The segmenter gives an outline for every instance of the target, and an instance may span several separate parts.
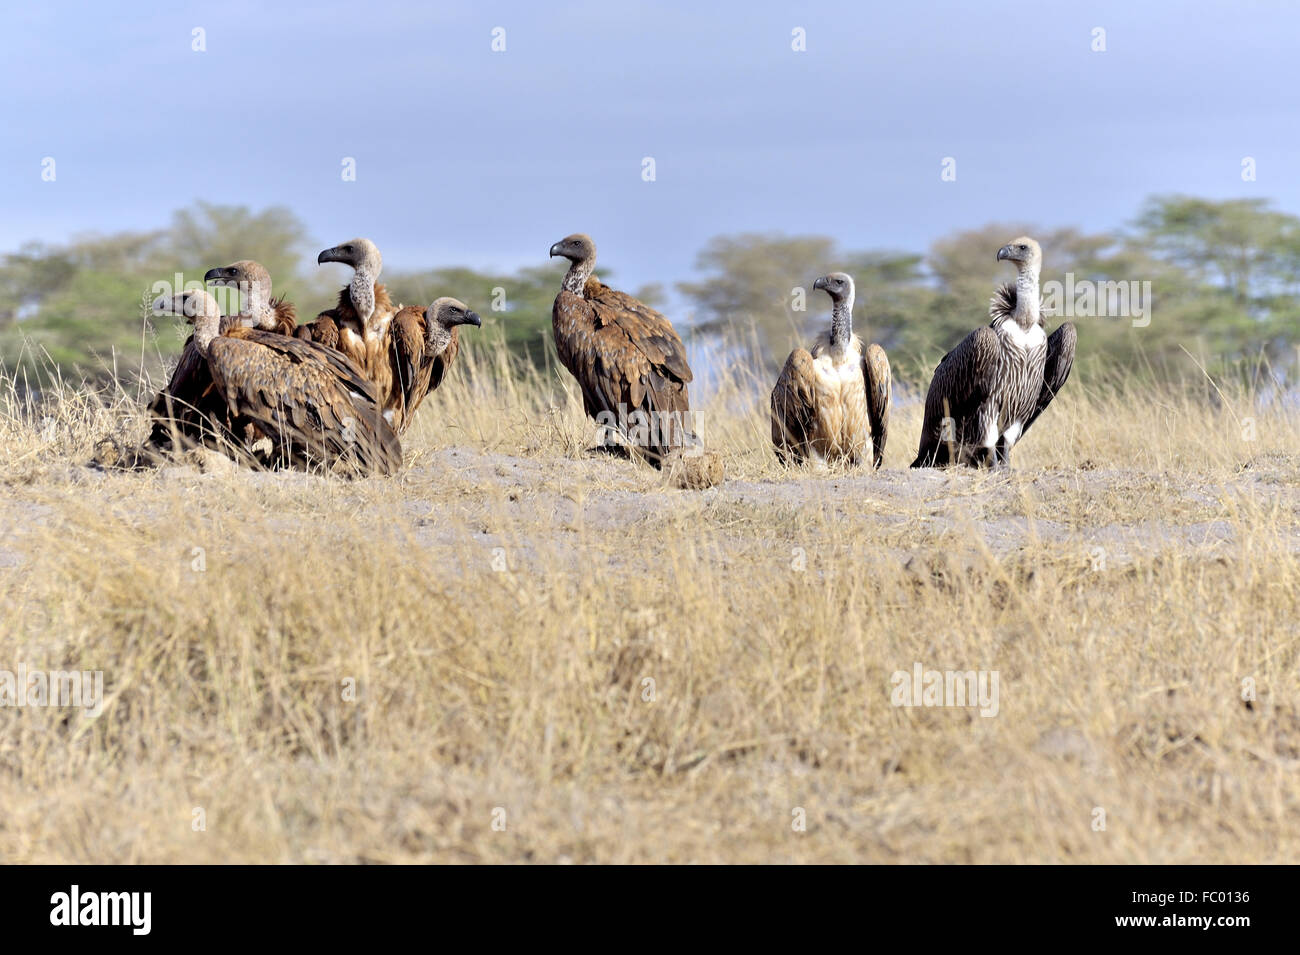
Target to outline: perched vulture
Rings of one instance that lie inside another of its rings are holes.
[[[156,397],[148,409],[153,422],[147,446],[158,451],[175,451],[200,445],[218,450],[249,463],[269,464],[266,452],[252,450],[270,446],[261,440],[267,436],[251,420],[233,418],[224,400],[213,387],[211,378],[191,335],[184,345],[179,361],[166,387]],[[271,297],[271,279],[266,269],[258,263],[245,260],[206,272],[205,282],[238,289],[244,297],[244,308],[238,315],[221,318],[220,332],[236,325],[289,335],[296,325],[296,312],[291,304]]]
[[[401,433],[426,395],[440,386],[459,350],[459,325],[481,326],[481,317],[458,299],[442,296],[425,309],[414,306],[401,307],[390,323],[390,353],[396,393],[392,402],[385,402],[385,412],[395,430]]]
[[[193,345],[227,414],[236,421],[251,421],[270,441],[275,465],[303,469],[322,467],[347,473],[391,474],[400,468],[402,457],[399,439],[384,419],[373,388],[357,367],[342,354],[311,342],[223,320],[213,297],[205,291],[192,291],[155,300],[154,312],[183,315],[195,326]]]
[[[831,327],[819,336],[810,351],[798,347],[789,355],[771,396],[771,431],[776,453],[783,462],[813,462],[820,465],[836,460],[856,465],[863,459],[870,438],[874,467],[880,467],[886,442],[891,398],[891,371],[885,351],[877,344],[866,346],[852,331],[852,315],[855,292],[852,277],[838,271],[816,280],[813,287],[827,292],[833,303]]]
[[[1038,242],[1023,236],[999,249],[996,260],[1009,260],[1017,265],[1017,281],[998,287],[990,303],[991,324],[977,328],[939,362],[928,392],[919,452],[912,468],[955,464],[1009,466],[1011,449],[1066,383],[1074,358],[1077,336],[1073,323],[1063,323],[1050,337],[1045,334],[1039,291],[1041,252]]]
[[[259,263],[249,260],[243,260],[226,267],[210,269],[203,278],[206,284],[237,289],[243,297],[243,306],[237,317],[252,327],[273,331],[292,336],[297,326],[295,307],[283,299],[271,297],[272,282],[268,271]]]
[[[590,236],[575,233],[550,248],[550,256],[562,256],[571,262],[553,306],[553,331],[559,359],[579,383],[586,413],[607,429],[618,431],[636,451],[658,468],[670,450],[700,443],[690,426],[688,384],[693,378],[681,339],[664,316],[625,293],[604,286],[593,274],[597,251]]]
[[[431,324],[426,309],[393,304],[384,286],[375,282],[382,268],[382,257],[372,241],[359,238],[320,252],[317,263],[341,262],[354,268],[353,280],[340,292],[337,307],[320,313],[314,321],[297,327],[296,336],[340,351],[356,363],[375,386],[386,416],[399,433],[408,426],[413,412],[428,392],[437,388],[458,351],[458,324],[482,324],[479,316],[454,299],[437,300],[449,304]]]

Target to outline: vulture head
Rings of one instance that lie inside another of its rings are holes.
[[[588,235],[579,233],[568,236],[551,246],[549,253],[551,257],[561,256],[576,264],[589,264],[594,263],[596,255],[596,248],[593,240]]]
[[[271,292],[272,282],[268,270],[259,263],[249,260],[241,260],[229,266],[209,270],[204,277],[204,283],[224,287],[250,289],[255,286],[267,294]]]
[[[355,238],[339,245],[321,251],[318,256],[318,264],[337,262],[349,265],[356,271],[364,271],[372,276],[377,276],[382,268],[382,258],[378,249],[369,239]]]
[[[1034,240],[1026,236],[1022,236],[1001,247],[997,254],[997,261],[1008,260],[1014,262],[1021,269],[1029,268],[1037,269],[1041,263],[1041,250],[1039,244]]]
[[[186,322],[195,326],[195,342],[205,355],[208,344],[217,336],[220,329],[221,316],[219,307],[212,295],[205,290],[186,290],[178,295],[164,295],[154,300],[153,309],[155,314],[171,314],[185,317]]]
[[[435,324],[447,329],[462,325],[472,325],[481,328],[481,317],[462,302],[452,297],[441,297],[434,301],[425,311],[426,328],[432,329]]]
[[[854,283],[851,277],[845,273],[835,272],[817,279],[814,283],[813,289],[826,291],[834,303],[852,302],[854,295]]]

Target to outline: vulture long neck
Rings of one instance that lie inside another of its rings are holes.
[[[579,261],[574,261],[571,265],[563,280],[563,289],[571,293],[581,296],[587,280],[594,270],[594,259],[586,259]]]
[[[221,331],[221,315],[214,310],[207,310],[195,318],[194,342],[197,349],[201,355],[207,356],[209,352],[209,346]]]
[[[375,283],[379,273],[367,263],[363,263],[356,267],[352,281],[349,286],[349,295],[357,315],[363,326],[367,325],[375,309]]]
[[[1027,263],[1019,267],[1016,282],[1017,297],[1014,318],[1021,327],[1027,330],[1038,323],[1040,317],[1039,266]]]
[[[833,304],[830,343],[833,348],[840,350],[847,348],[853,337],[852,319],[851,315],[854,302],[854,294],[850,292],[845,297],[833,299]]]
[[[258,282],[248,284],[245,299],[245,306],[240,318],[251,318],[254,327],[267,328],[272,327],[275,323],[275,311],[271,303],[271,289],[269,285]]]

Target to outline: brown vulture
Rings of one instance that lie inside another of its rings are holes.
[[[700,444],[690,425],[688,383],[693,380],[681,339],[665,317],[629,295],[604,285],[593,274],[597,252],[591,237],[576,233],[551,246],[550,255],[566,257],[571,262],[553,306],[553,330],[558,358],[580,385],[586,413],[609,431],[618,431],[632,448],[658,468],[672,449]]]
[[[771,396],[771,435],[778,458],[787,463],[811,461],[820,466],[837,460],[856,465],[865,457],[869,438],[872,444],[873,466],[880,467],[886,442],[891,398],[891,371],[885,351],[877,344],[866,345],[853,333],[852,316],[855,292],[852,277],[838,271],[816,280],[813,287],[827,292],[833,303],[831,327],[817,338],[811,350],[797,348],[790,353]]]
[[[442,296],[425,309],[415,306],[406,306],[399,309],[390,323],[390,353],[395,393],[391,402],[385,401],[385,412],[395,430],[401,433],[409,423],[413,414],[428,393],[437,389],[443,381],[459,350],[459,325],[481,326],[481,317],[458,299]]]
[[[206,364],[198,354],[192,334],[184,345],[179,361],[166,387],[156,396],[149,409],[153,427],[146,445],[154,451],[175,451],[200,445],[218,450],[251,464],[267,464],[269,447],[262,439],[266,437],[252,420],[232,418],[226,404],[215,391]],[[244,306],[240,314],[221,318],[221,332],[236,325],[289,335],[297,324],[293,304],[271,297],[271,277],[260,263],[244,260],[227,267],[208,270],[204,282],[238,289],[243,294]]]
[[[1065,384],[1074,361],[1077,333],[1073,323],[1063,323],[1050,337],[1045,334],[1039,288],[1041,249],[1034,239],[1022,236],[999,249],[996,260],[1009,260],[1017,265],[1016,282],[998,287],[990,303],[991,324],[974,330],[939,362],[927,395],[919,453],[911,467],[927,467],[953,464],[1009,466],[1012,448]]]
[[[195,327],[192,343],[229,418],[252,422],[269,440],[274,465],[302,469],[326,468],[348,474],[393,474],[402,464],[400,441],[384,419],[372,385],[345,355],[311,342],[223,320],[213,297],[205,291],[192,291],[154,301],[154,313],[184,315]]]
[[[457,324],[481,324],[480,317],[453,298],[441,318],[430,325],[425,308],[394,305],[384,286],[375,282],[382,268],[382,257],[372,241],[359,238],[320,252],[317,263],[341,262],[355,269],[351,282],[340,293],[336,307],[319,314],[315,320],[297,327],[296,335],[342,352],[358,365],[375,386],[383,408],[393,427],[400,433],[408,426],[413,412],[429,391],[437,388],[459,349]],[[450,343],[442,340],[444,330],[450,330]]]

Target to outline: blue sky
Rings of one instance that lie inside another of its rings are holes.
[[[1262,196],[1300,213],[1300,3],[852,3],[372,3],[260,4],[241,2],[119,5],[29,4],[8,9],[0,44],[0,250],[34,238],[58,243],[78,233],[153,228],[193,200],[293,208],[322,247],[359,234],[375,239],[392,268],[542,264],[550,243],[572,231],[589,231],[624,285],[689,278],[696,253],[711,236],[750,230],[831,234],[847,248],[916,249],[953,230],[1008,220],[1099,229],[1121,227],[1152,192],[1182,192],[1211,197]],[[942,158],[956,158],[957,181],[940,181]],[[357,181],[341,181],[342,157],[356,158]],[[1257,160],[1258,181],[1240,179],[1245,155]],[[1107,52],[1091,51],[1093,27],[1105,28]],[[57,181],[41,181],[41,160],[55,158]],[[190,49],[195,26],[206,31],[206,53]],[[806,30],[807,52],[790,49],[795,27]],[[656,159],[656,182],[641,180],[645,156]],[[505,28],[506,51],[490,49],[494,27]]]

